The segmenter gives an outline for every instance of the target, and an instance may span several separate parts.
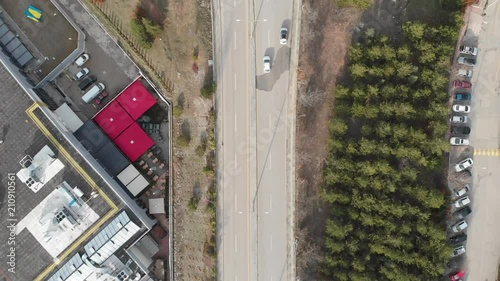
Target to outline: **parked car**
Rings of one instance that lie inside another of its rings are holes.
[[[471,130],[470,127],[464,126],[451,126],[451,133],[454,134],[459,134],[466,135],[470,134]]]
[[[463,77],[471,78],[473,76],[473,72],[472,70],[460,69],[459,68],[457,75]]]
[[[85,64],[90,58],[91,57],[87,54],[85,53],[83,54],[79,57],[76,59],[75,64],[79,66],[81,66]]]
[[[472,87],[472,83],[470,82],[458,80],[454,80],[453,82],[453,86],[456,88],[470,88]]]
[[[86,77],[78,84],[78,88],[82,91],[86,90],[89,86],[93,84],[97,79],[94,75],[90,75]]]
[[[94,98],[94,101],[93,99],[94,104],[99,105],[101,104],[104,99],[108,96],[108,93],[105,91],[104,91],[98,95],[96,96],[98,97]]]
[[[456,172],[459,172],[464,170],[470,167],[472,167],[473,163],[473,160],[470,158],[466,158],[468,159],[465,159],[456,164],[455,167],[454,166]]]
[[[464,197],[459,199],[455,201],[454,206],[457,208],[463,207],[471,203],[471,201],[469,197],[467,196]]]
[[[460,189],[459,190],[455,190],[455,193],[454,193],[456,197],[460,197],[463,196],[470,191],[470,186],[467,184],[465,185]]]
[[[75,80],[80,80],[84,77],[89,73],[89,69],[87,68],[83,68],[83,69],[79,71],[79,72],[75,74]]]
[[[471,213],[472,213],[472,211],[470,207],[468,206],[465,207],[456,212],[456,217],[459,219],[463,219]]]
[[[452,109],[454,112],[461,113],[469,113],[471,110],[470,106],[466,105],[460,105],[457,104],[453,105]]]
[[[450,144],[455,146],[464,145],[469,145],[469,139],[467,138],[452,137],[451,139],[450,137]]]
[[[457,272],[449,276],[451,281],[458,281],[465,276],[465,271],[460,271],[458,272]]]
[[[466,253],[466,251],[465,246],[459,246],[454,249],[452,253],[452,257],[456,257]]]
[[[287,44],[288,30],[288,29],[284,27],[280,29],[280,44],[284,45]]]
[[[271,60],[269,56],[264,56],[263,59],[264,68],[263,69],[264,73],[269,73],[271,70]]]
[[[458,58],[458,63],[463,65],[474,66],[476,63],[476,59],[472,58],[469,58],[461,56],[459,57]]]
[[[455,96],[455,100],[459,101],[470,100],[471,100],[472,95],[469,93],[456,93]]]
[[[478,53],[478,49],[474,47],[468,46],[461,46],[460,49],[460,53],[463,54],[471,55],[476,56]]]
[[[449,238],[449,240],[452,244],[456,244],[464,242],[467,240],[467,235],[462,233],[463,234],[459,234],[455,236]]]
[[[468,227],[467,223],[463,220],[457,223],[458,224],[453,225],[451,229],[452,229],[452,231],[456,233],[459,232],[463,231],[464,230]]]
[[[452,115],[451,122],[454,123],[467,123],[468,121],[468,117],[466,116],[462,116],[454,115],[453,117]]]

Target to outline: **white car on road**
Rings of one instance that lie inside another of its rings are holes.
[[[452,115],[451,122],[454,123],[467,123],[468,121],[468,117],[466,116],[462,116],[454,115],[453,117]]]
[[[464,197],[459,199],[460,200],[455,201],[454,205],[456,208],[460,208],[465,206],[471,203],[471,201],[469,197],[467,196]]]
[[[460,49],[460,53],[463,54],[471,55],[476,56],[478,53],[478,49],[474,47],[468,46],[461,46]]]
[[[469,139],[467,138],[452,137],[451,139],[450,137],[450,144],[453,145],[469,145]]]
[[[87,68],[83,68],[82,70],[75,74],[75,78],[77,81],[82,79],[84,77],[89,73],[89,69]]]
[[[264,56],[263,58],[263,62],[264,66],[263,69],[264,73],[269,73],[271,70],[271,58],[268,56]]]
[[[453,105],[452,109],[454,112],[461,113],[469,113],[471,110],[470,106],[466,105],[462,105],[457,104]]]
[[[284,27],[280,29],[280,44],[282,45],[286,45],[287,43],[288,33],[288,29]]]
[[[452,253],[452,257],[456,257],[466,253],[466,250],[464,246],[460,246],[456,248],[455,248]]]
[[[473,160],[470,158],[466,158],[468,159],[465,159],[456,164],[455,167],[454,166],[456,172],[460,172],[470,167],[472,167],[473,163]]]
[[[457,190],[455,191],[455,195],[456,197],[460,197],[464,195],[470,190],[470,186],[468,184],[466,185],[459,190]]]
[[[465,77],[469,78],[473,76],[473,72],[472,70],[460,69],[459,68],[457,76]]]

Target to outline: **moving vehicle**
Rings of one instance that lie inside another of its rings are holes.
[[[450,144],[453,145],[457,145],[455,146],[462,145],[469,145],[469,139],[467,138],[452,137],[451,139],[450,137]]]
[[[82,96],[82,100],[87,103],[89,103],[101,93],[105,88],[104,84],[100,83],[99,83],[95,85]]]
[[[470,88],[472,87],[472,83],[470,82],[458,80],[454,80],[453,82],[453,86],[456,88]]]
[[[451,126],[451,133],[454,134],[459,134],[466,135],[470,134],[471,130],[470,127],[464,126]]]
[[[468,121],[468,117],[466,116],[462,116],[454,115],[453,117],[452,115],[451,122],[454,123],[467,123]]]
[[[75,60],[75,64],[79,66],[83,66],[90,58],[91,57],[87,54],[85,53],[80,56],[80,57]]]
[[[466,250],[464,246],[459,246],[454,249],[452,253],[452,257],[456,257],[466,253]]]
[[[466,46],[461,46],[460,49],[460,53],[463,54],[476,56],[478,53],[478,49],[476,47]]]
[[[460,105],[456,104],[454,105],[453,105],[452,109],[454,112],[461,113],[469,113],[471,109],[470,110],[470,106],[466,105]]]
[[[265,72],[263,73],[269,73],[271,70],[271,60],[269,56],[264,56],[263,59],[264,67],[263,71]]]
[[[449,240],[452,244],[456,244],[461,243],[467,240],[467,235],[462,233],[463,234],[459,234],[455,236],[449,238]]]
[[[288,29],[284,27],[280,29],[280,44],[284,45],[287,44],[288,30]]]
[[[471,201],[469,197],[468,196],[464,196],[466,197],[461,198],[456,201],[455,200],[454,206],[457,208],[463,207],[471,203]]]
[[[456,93],[455,96],[455,100],[459,101],[466,100],[471,100],[472,95],[469,93]]]
[[[463,65],[474,66],[476,63],[476,59],[472,58],[469,58],[461,56],[459,57],[458,58],[458,63]]]
[[[455,189],[455,193],[454,193],[456,197],[460,197],[464,195],[470,191],[470,187],[467,183],[466,185],[461,188],[462,189],[456,190]]]
[[[84,77],[89,73],[89,69],[87,68],[83,68],[83,69],[79,71],[79,72],[75,74],[75,78],[77,81],[82,79]]]
[[[456,215],[458,219],[463,219],[471,213],[472,213],[472,211],[470,207],[468,206],[465,207],[456,212]]]
[[[472,167],[473,163],[473,160],[470,158],[466,158],[468,159],[465,159],[456,164],[455,167],[454,166],[456,172],[459,172],[464,170],[470,167]]]
[[[468,227],[467,223],[463,220],[457,223],[458,224],[453,225],[451,229],[452,229],[452,231],[456,233],[459,232],[463,231],[464,230]]]
[[[465,77],[469,78],[473,76],[473,72],[472,70],[460,69],[459,68],[457,75],[463,77]]]
[[[86,77],[79,83],[78,88],[82,91],[86,90],[91,84],[97,80],[97,78],[93,75],[91,75]]]

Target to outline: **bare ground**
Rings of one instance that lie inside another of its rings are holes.
[[[332,0],[305,0],[303,10],[301,49],[299,68],[298,107],[298,125],[296,146],[297,156],[297,195],[296,210],[297,227],[296,232],[298,240],[297,273],[300,280],[321,280],[320,269],[323,255],[324,227],[328,213],[320,198],[320,188],[322,180],[322,170],[324,161],[328,154],[328,148],[327,144],[330,137],[327,127],[332,114],[333,100],[332,92],[335,86],[336,81],[341,78],[346,61],[346,57],[351,43],[352,32],[362,13],[352,9],[339,9]]]
[[[211,227],[212,213],[206,210],[209,198],[207,192],[214,180],[211,174],[204,173],[207,151],[201,156],[195,151],[202,137],[207,135],[213,124],[210,124],[209,112],[212,107],[212,100],[200,97],[200,90],[204,84],[211,81],[211,68],[207,64],[212,55],[211,35],[210,0],[107,0],[104,4],[118,20],[120,28],[125,31],[130,30],[130,22],[138,5],[142,7],[145,16],[157,23],[162,23],[163,32],[155,41],[152,48],[147,51],[147,55],[164,76],[173,83],[173,92],[165,94],[181,112],[174,116],[173,132],[174,138],[173,161],[174,239],[175,278],[179,281],[196,281],[213,280],[216,261],[214,256],[210,254],[207,245],[213,233]],[[191,139],[186,143],[181,143],[178,138],[182,134]],[[197,202],[193,207],[188,207],[192,197],[197,197]],[[141,60],[135,62],[141,65]]]

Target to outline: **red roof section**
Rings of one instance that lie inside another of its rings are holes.
[[[117,137],[134,122],[134,121],[121,105],[117,102],[113,101],[102,110],[94,119],[94,120],[112,140]]]
[[[151,94],[143,85],[140,80],[136,80],[118,96],[117,100],[134,120],[136,120],[140,117],[158,101],[154,98]]]
[[[133,162],[135,161],[151,147],[154,145],[154,142],[147,134],[138,124],[134,122],[131,126],[127,129],[114,140],[115,144],[122,150],[129,159]]]

